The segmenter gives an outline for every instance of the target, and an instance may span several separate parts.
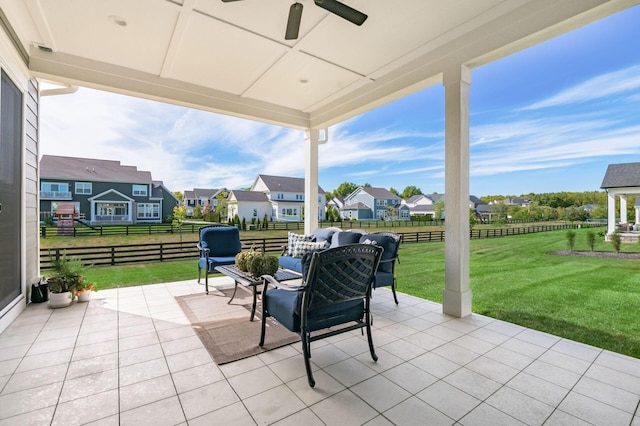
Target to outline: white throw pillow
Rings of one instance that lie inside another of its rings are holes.
[[[318,250],[326,249],[328,246],[328,242],[324,241],[323,242],[301,241],[297,241],[294,245],[293,250],[292,257],[297,258],[301,258],[307,253],[311,251]]]
[[[288,232],[288,237],[287,254],[290,256],[294,255],[293,254],[293,249],[297,241],[311,241],[313,237],[312,235],[306,234],[303,235],[294,233],[292,232]]]

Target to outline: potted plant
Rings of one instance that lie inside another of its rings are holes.
[[[49,304],[51,308],[57,308],[69,306],[72,302],[75,296],[75,290],[83,281],[82,272],[86,269],[78,257],[67,257],[66,252],[62,252],[62,256],[51,260],[53,274],[47,278],[50,295],[49,300]]]
[[[98,291],[96,283],[89,283],[85,281],[81,276],[80,279],[75,288],[75,295],[78,299],[78,302],[89,302],[91,298],[92,293]]]

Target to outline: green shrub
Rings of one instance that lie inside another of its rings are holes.
[[[609,238],[613,245],[615,251],[618,253],[621,251],[621,237],[620,233],[617,231],[612,234],[611,234]]]
[[[593,251],[594,251],[596,240],[596,236],[595,232],[591,231],[588,231],[586,235],[587,240],[587,244],[592,252]]]
[[[573,230],[569,230],[566,232],[567,244],[568,242],[569,251],[573,251],[575,246],[576,232]]]

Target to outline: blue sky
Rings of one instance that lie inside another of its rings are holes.
[[[608,163],[640,162],[640,5],[613,16],[479,68],[473,70],[471,92],[471,193],[478,196],[598,190]],[[258,174],[304,177],[304,155],[303,134],[299,131],[191,109],[88,89],[81,88],[76,94],[41,98],[41,154],[62,155],[116,160],[151,172],[154,179],[161,180],[173,191],[184,191],[195,187],[235,189],[250,186]],[[437,85],[329,128],[329,142],[320,147],[320,185],[328,192],[344,181],[401,190],[410,185],[418,186],[424,193],[444,193],[444,88]]]

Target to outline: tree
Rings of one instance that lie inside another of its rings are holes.
[[[478,222],[478,216],[474,209],[469,209],[469,225],[471,231]]]
[[[215,211],[219,216],[221,218],[225,218],[228,222],[227,211],[227,207],[228,203],[226,198],[222,196],[217,196],[216,198],[218,199],[217,203],[215,207]]]
[[[394,205],[389,205],[387,206],[386,207],[386,218],[389,220],[393,221],[397,219],[397,211]]]
[[[415,195],[423,195],[422,191],[418,187],[414,186],[406,186],[400,196],[405,200]]]
[[[183,193],[179,191],[174,191],[173,193],[180,202],[181,204],[183,200]]]
[[[186,220],[186,207],[183,202],[181,204],[173,208],[173,216],[172,225],[178,227],[180,233],[181,251],[182,249],[182,232],[181,230],[183,222]]]
[[[350,182],[343,182],[333,191],[333,195],[336,196],[347,196],[356,190],[359,186],[354,183]]]
[[[389,190],[389,192],[390,192],[399,197],[400,197],[400,193],[394,188],[392,186]]]
[[[445,211],[444,209],[445,207],[444,199],[443,201],[442,199],[436,203],[434,207],[434,216],[435,220],[441,220]]]
[[[193,218],[196,219],[201,219],[202,217],[202,207],[198,204],[194,207],[193,212]]]

